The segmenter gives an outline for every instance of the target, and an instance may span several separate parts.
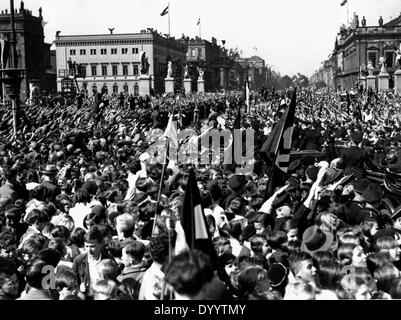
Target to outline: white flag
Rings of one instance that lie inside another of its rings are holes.
[[[171,115],[169,119],[169,121],[167,127],[163,136],[169,139],[170,139],[170,141],[175,148],[178,149],[178,138],[177,125],[176,121],[173,121],[173,115]]]

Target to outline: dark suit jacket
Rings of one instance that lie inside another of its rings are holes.
[[[48,181],[45,181],[40,184],[45,187],[47,191],[46,192],[46,196],[48,201],[55,202],[55,200],[56,196],[60,194],[61,192],[60,188],[57,186]]]
[[[337,165],[337,168],[344,169],[344,174],[347,175],[355,172],[356,178],[360,178],[364,173],[364,166],[366,158],[364,149],[355,146],[351,146],[351,147],[344,149],[341,153],[340,159]]]
[[[90,282],[89,273],[88,254],[86,253],[82,253],[74,259],[73,264],[73,269],[76,274],[78,278],[78,285],[79,285],[84,282],[87,287],[88,287]],[[101,255],[101,260],[108,259],[114,260],[114,258],[105,252],[103,251]]]

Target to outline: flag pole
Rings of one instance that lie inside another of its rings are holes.
[[[202,39],[201,34],[201,20],[199,16],[199,35],[200,39]]]
[[[170,39],[170,11],[169,2],[168,4],[168,33]]]
[[[153,237],[154,233],[156,227],[156,223],[158,215],[159,206],[161,195],[162,188],[164,179],[164,174],[166,169],[167,163],[167,157],[169,145],[169,139],[167,136],[166,145],[166,153],[164,159],[163,167],[162,170],[161,177],[157,199],[156,206],[156,211],[153,225],[152,230],[152,235]]]
[[[346,5],[347,3],[347,28],[349,25],[349,13],[348,0],[347,0]]]

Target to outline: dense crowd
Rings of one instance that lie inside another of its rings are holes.
[[[230,92],[196,95],[169,95],[141,98],[121,94],[113,97],[96,93],[91,98],[82,93],[73,98],[45,97],[28,102],[18,116],[19,123],[17,135],[12,132],[12,112],[6,108],[0,109],[0,172],[2,180],[0,191],[0,299],[39,300],[89,299],[102,300],[221,299],[244,300],[278,300],[397,299],[401,297],[400,249],[401,241],[401,98],[390,93],[320,91],[302,90],[298,93],[292,140],[292,158],[287,173],[275,182],[275,188],[270,195],[266,190],[272,178],[273,161],[270,155],[259,151],[290,103],[292,91],[253,93],[249,109],[245,108],[241,92]],[[233,169],[222,164],[198,165],[181,164],[171,159],[166,167],[148,150],[163,138],[154,135],[155,129],[165,129],[170,115],[178,120],[178,129],[193,128],[199,136],[207,128],[253,128],[255,133],[253,171],[243,175],[234,174]],[[188,250],[182,243],[186,236],[180,224],[188,179],[191,169],[195,170],[202,206],[217,257],[212,258],[200,250]]]

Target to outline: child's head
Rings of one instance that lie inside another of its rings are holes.
[[[115,282],[111,280],[99,280],[93,287],[94,295],[94,299],[97,300],[111,300],[116,298],[117,294],[118,288]]]
[[[69,268],[65,267],[63,267],[58,269],[55,280],[56,288],[59,294],[59,300],[63,300],[67,297],[71,295],[75,295],[77,292],[78,286],[78,282],[77,277],[73,270]]]

